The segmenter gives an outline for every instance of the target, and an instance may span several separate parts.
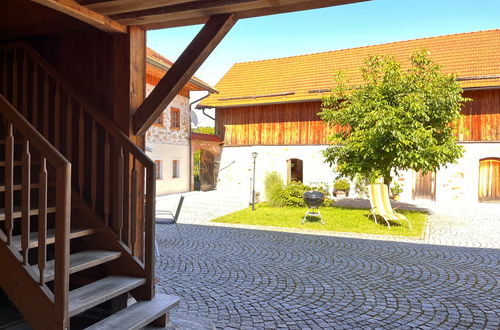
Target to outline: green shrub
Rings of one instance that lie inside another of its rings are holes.
[[[337,179],[334,183],[334,189],[343,191],[347,191],[350,189],[350,185],[348,180],[344,179]]]
[[[282,179],[276,171],[274,171],[267,174],[264,180],[265,192],[266,198],[269,205],[274,207],[278,207],[282,206],[281,196],[282,192],[285,188],[284,183]]]
[[[291,181],[284,189],[281,194],[281,200],[282,206],[304,207],[306,206],[303,200],[303,196],[304,192],[308,191],[315,190],[322,192],[326,198],[327,192],[321,187],[313,187],[305,185],[300,182]]]
[[[393,184],[390,188],[390,189],[392,196],[396,196],[402,193],[403,191],[402,186],[399,182],[395,181],[397,182],[393,182]]]
[[[334,200],[330,198],[326,197],[325,198],[322,205],[324,207],[333,207],[334,205]]]

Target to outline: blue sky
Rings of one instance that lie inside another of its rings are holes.
[[[434,36],[500,28],[500,0],[373,0],[373,1],[301,12],[246,19],[238,22],[196,73],[198,77],[210,84],[215,85],[225,73],[234,63],[305,54]],[[174,62],[202,26],[185,27],[152,31],[148,32],[147,41],[149,46]]]

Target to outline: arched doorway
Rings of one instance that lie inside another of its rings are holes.
[[[480,201],[483,202],[491,201],[500,202],[500,158],[489,158],[481,159],[479,163],[479,186],[478,195]]]
[[[303,161],[300,159],[293,158],[288,160],[287,161],[287,175],[288,181],[292,181],[303,182]]]

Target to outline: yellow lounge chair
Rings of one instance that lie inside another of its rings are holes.
[[[371,184],[369,187],[369,194],[371,206],[371,212],[373,216],[376,223],[378,223],[377,216],[381,217],[385,220],[390,230],[390,225],[389,221],[397,221],[401,223],[401,220],[405,220],[408,224],[411,231],[412,227],[410,222],[403,214],[395,212],[390,203],[388,191],[388,186],[384,184]]]

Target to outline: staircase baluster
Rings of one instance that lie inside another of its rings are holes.
[[[22,239],[21,249],[22,247],[23,264],[28,265],[29,238],[30,238],[30,185],[31,181],[30,177],[31,165],[31,157],[29,149],[29,141],[25,139],[24,143],[24,147],[22,157],[22,198],[21,205],[22,223],[21,227]]]
[[[78,177],[79,187],[79,194],[83,199],[84,187],[84,168],[85,160],[84,156],[85,138],[85,122],[83,106],[80,104],[79,126],[79,130],[78,151],[78,167],[79,173]]]
[[[24,117],[27,118],[28,108],[28,55],[26,51],[23,52],[22,74],[22,112]]]
[[[18,99],[18,81],[17,60],[17,51],[18,50],[14,49],[14,55],[12,59],[12,99],[10,100],[12,104],[16,110],[18,107],[18,103],[17,105]]]
[[[2,92],[6,99],[8,96],[7,97],[8,91],[8,52],[6,49],[3,54],[3,59],[2,78]]]
[[[14,148],[14,144],[13,127],[12,123],[7,123],[7,132],[5,150],[5,213],[7,237],[7,245],[12,245],[13,219],[13,180]]]
[[[124,188],[124,160],[123,147],[120,146],[119,150],[118,161],[118,171],[117,176],[118,174],[117,191],[117,211],[118,231],[119,239],[122,241],[123,224],[123,220]]]
[[[137,202],[138,188],[137,190],[138,184],[138,176],[136,164],[136,159],[131,155],[132,161],[132,176],[131,199],[131,249],[132,255],[136,255],[135,250],[137,230]]]
[[[17,50],[14,50],[12,68],[12,97],[11,102],[16,109],[18,108],[18,65],[17,54]]]
[[[155,256],[154,252],[155,246],[155,203],[156,187],[155,164],[153,163],[146,168],[146,188],[145,219],[145,233],[144,237],[145,245],[145,253],[144,257],[146,278],[146,285],[148,288],[148,292],[151,296],[155,296]]]
[[[55,146],[59,151],[60,149],[60,132],[61,110],[61,97],[60,86],[59,86],[56,81],[54,99],[54,138],[53,136]]]
[[[34,63],[33,72],[33,90],[32,95],[33,93],[32,104],[32,123],[34,127],[38,129],[39,125],[38,120],[38,110],[39,96],[38,98],[39,89],[38,82],[39,84],[38,69],[38,65],[35,61]]]
[[[47,217],[47,179],[46,158],[42,156],[41,160],[39,176],[39,205],[38,228],[38,257],[39,279],[39,284],[44,286],[45,282],[46,251]]]
[[[49,86],[48,74],[46,71],[44,74],[44,82],[43,86],[44,90],[43,95],[43,135],[47,140],[51,140],[49,138]]]
[[[110,144],[109,135],[107,130],[105,134],[104,155],[104,216],[105,224],[109,227],[110,204],[110,175],[111,177],[110,168]]]
[[[96,209],[97,189],[97,129],[95,119],[93,119],[92,122],[91,145],[91,197],[92,209],[95,213]]]
[[[72,159],[72,137],[73,139],[72,121],[73,111],[72,100],[71,95],[67,94],[66,119],[66,157],[70,162]]]

